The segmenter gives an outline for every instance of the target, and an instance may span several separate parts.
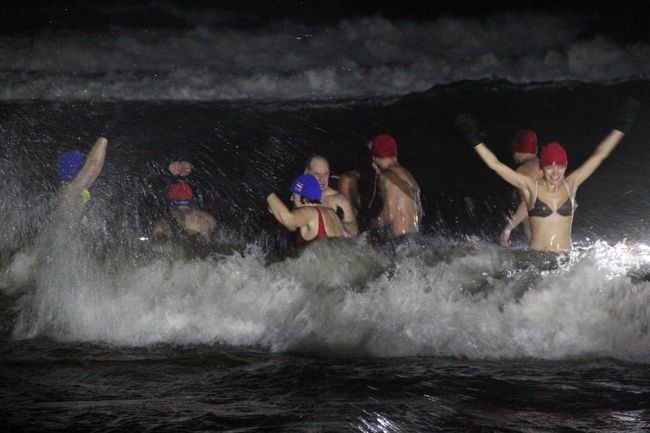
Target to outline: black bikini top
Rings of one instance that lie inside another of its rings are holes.
[[[537,198],[537,181],[536,183],[536,187],[534,204],[532,208],[528,210],[528,217],[547,217],[553,214],[554,212],[549,206],[542,201]],[[575,207],[574,202],[574,198],[570,195],[569,191],[568,186],[564,180],[563,183],[569,195],[569,197],[555,212],[560,215],[561,216],[569,217],[573,215],[574,209]]]

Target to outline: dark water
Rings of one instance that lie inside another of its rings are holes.
[[[5,431],[300,431],[329,432],[496,431],[649,431],[650,287],[646,279],[650,249],[645,243],[649,210],[647,169],[648,81],[610,85],[514,86],[499,82],[463,83],[393,100],[316,103],[124,102],[3,102],[1,129],[4,139],[0,161],[3,174],[0,300],[0,427]],[[299,254],[290,253],[288,235],[267,216],[263,197],[270,190],[284,191],[312,152],[325,155],[337,174],[354,166],[357,146],[382,130],[397,137],[400,160],[420,182],[425,210],[422,235],[397,249],[379,251],[362,240],[312,246]],[[539,255],[496,246],[496,239],[512,203],[511,189],[486,168],[450,124],[458,111],[474,111],[488,132],[488,142],[503,161],[509,161],[509,142],[517,127],[535,127],[542,141],[558,140],[567,146],[570,171],[586,158],[611,127],[626,93],[638,95],[646,103],[636,128],[578,193],[579,206],[574,223],[575,252],[562,257]],[[180,157],[192,160],[197,168],[193,180],[200,205],[217,215],[225,241],[194,254],[177,245],[141,241],[164,204],[165,166]],[[51,201],[57,189],[54,161],[62,149],[87,149],[100,133],[110,140],[105,168],[92,189],[87,224],[72,232],[48,226]],[[633,247],[622,242],[625,236],[638,241]]]
[[[561,361],[543,361],[531,359],[478,361],[449,358],[412,357],[392,359],[318,357],[229,349],[212,346],[158,346],[140,349],[124,349],[86,344],[57,344],[43,339],[10,344],[3,352],[2,426],[5,431],[308,431],[327,432],[353,431],[372,432],[433,431],[647,431],[650,427],[650,417],[647,412],[650,376],[645,365],[623,363],[608,359],[577,359]]]

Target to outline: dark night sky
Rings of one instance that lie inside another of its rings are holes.
[[[388,19],[418,21],[431,20],[444,15],[482,17],[493,13],[514,12],[538,12],[550,14],[588,16],[594,24],[585,31],[584,38],[597,34],[605,34],[620,42],[650,41],[650,2],[625,0],[616,1],[600,0],[573,2],[550,0],[541,2],[503,1],[492,2],[463,0],[449,1],[373,1],[333,0],[311,1],[283,0],[223,0],[219,1],[171,0],[165,3],[175,5],[183,9],[218,9],[231,12],[236,17],[229,25],[248,26],[263,25],[271,21],[289,19],[306,24],[334,23],[343,18],[373,15],[381,15]],[[44,30],[67,29],[102,30],[111,25],[145,27],[183,28],[188,25],[154,1],[130,0],[107,0],[59,2],[48,0],[36,0],[18,1],[6,1],[0,13],[0,32],[7,34],[33,34]],[[129,6],[134,4],[143,5],[137,9],[116,10],[114,6],[119,5]]]

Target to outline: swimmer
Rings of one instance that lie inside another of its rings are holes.
[[[537,157],[537,136],[535,132],[531,130],[526,129],[517,131],[512,142],[513,158],[517,166],[516,171],[533,179],[539,179],[543,176],[539,166],[539,160]],[[510,233],[521,223],[527,238],[529,241],[531,237],[530,223],[528,219],[528,214],[526,204],[521,194],[517,193],[519,205],[514,215],[509,219],[500,236],[500,244],[505,247],[510,245]]]
[[[274,192],[267,196],[267,201],[270,213],[275,217],[277,221],[289,230],[297,232],[296,243],[300,244],[318,239],[344,237],[350,236],[334,210],[329,207],[322,205],[321,201],[323,194],[317,178],[310,174],[304,174],[293,181],[290,187],[294,209],[290,211]]]
[[[357,164],[355,168],[342,174],[339,179],[338,184],[338,191],[349,200],[353,208],[357,221],[360,233],[368,229],[370,220],[377,216],[381,208],[380,198],[378,192],[378,183],[379,177],[374,167],[371,152],[372,141],[359,145]]]
[[[58,160],[58,177],[63,185],[59,198],[58,215],[70,221],[80,221],[82,216],[85,205],[90,200],[90,195],[89,188],[100,174],[103,167],[108,143],[106,138],[100,137],[96,141],[87,156],[77,151],[69,151],[61,155]]]
[[[169,215],[158,220],[154,226],[152,235],[155,239],[168,238],[175,238],[187,236],[199,236],[206,241],[211,239],[212,234],[216,228],[216,222],[213,216],[206,212],[201,210],[192,208],[193,194],[192,190],[189,184],[185,182],[176,182],[170,186],[168,194],[172,205],[169,211]]]
[[[371,223],[371,227],[387,230],[388,238],[395,238],[408,234],[418,232],[422,213],[419,185],[407,169],[399,164],[397,158],[397,145],[395,139],[388,134],[379,134],[372,140],[371,151],[379,178],[379,192],[383,206],[381,212]]]
[[[519,189],[526,203],[531,229],[530,250],[558,252],[566,252],[572,250],[571,235],[573,218],[575,207],[575,198],[578,187],[587,180],[616,147],[623,137],[631,130],[640,106],[638,101],[629,99],[613,130],[602,140],[593,153],[581,166],[565,177],[568,161],[567,155],[563,147],[558,142],[552,142],[543,147],[540,153],[540,167],[544,175],[539,181],[517,172],[499,161],[483,142],[482,136],[477,123],[471,115],[463,114],[456,119],[456,123],[463,133],[466,139],[487,165],[506,181]]]
[[[322,206],[332,208],[340,218],[349,234],[354,235],[358,235],[358,227],[355,213],[349,199],[338,191],[329,186],[330,168],[327,159],[321,156],[315,155],[308,160],[305,170],[305,174],[310,174],[316,178],[320,186],[322,193],[322,198],[321,200]]]

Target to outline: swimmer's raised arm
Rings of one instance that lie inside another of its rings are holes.
[[[533,182],[529,177],[515,171],[507,165],[500,162],[494,154],[483,142],[482,134],[479,130],[478,124],[472,116],[464,112],[456,118],[456,124],[463,134],[468,143],[471,145],[488,167],[494,171],[507,182],[523,191],[527,191],[532,188]]]
[[[88,188],[94,182],[101,172],[105,158],[107,146],[107,139],[103,137],[99,137],[91,149],[87,156],[84,164],[71,183],[81,188]]]
[[[567,176],[567,181],[574,183],[574,189],[582,183],[593,174],[593,173],[610,154],[615,148],[624,136],[622,132],[616,129],[613,129],[598,146],[592,155],[579,167]]]
[[[578,168],[567,177],[567,181],[573,182],[575,188],[585,181],[600,165],[611,153],[616,147],[625,134],[629,133],[633,127],[640,108],[640,102],[633,98],[628,98],[624,105],[612,131],[601,141],[592,155]]]
[[[307,208],[300,208],[290,211],[274,192],[267,196],[267,202],[269,206],[269,211],[273,214],[277,221],[288,229],[293,230],[308,225],[312,217],[306,209]]]

